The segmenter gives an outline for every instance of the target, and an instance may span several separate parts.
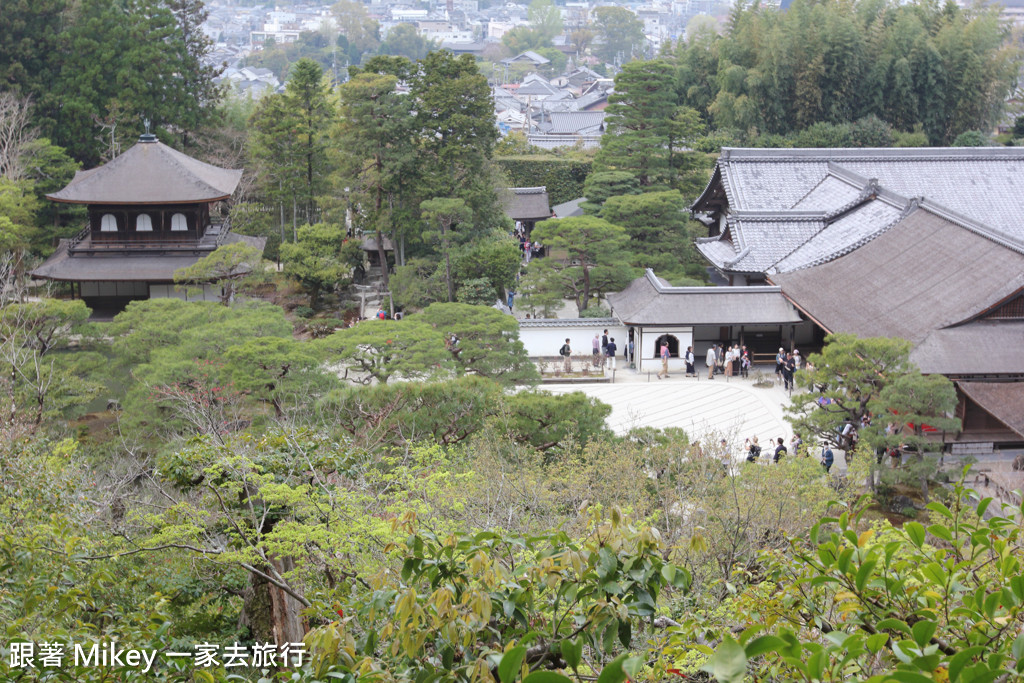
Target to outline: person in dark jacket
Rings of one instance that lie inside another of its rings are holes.
[[[775,464],[779,463],[782,457],[787,454],[787,449],[785,445],[782,437],[777,438],[777,445],[774,451],[773,460]]]
[[[830,469],[834,461],[834,455],[827,442],[822,444],[822,452],[821,463],[827,473],[830,472]]]
[[[616,358],[615,356],[617,349],[614,338],[610,338],[605,348],[607,360],[607,369],[614,371],[616,368]]]

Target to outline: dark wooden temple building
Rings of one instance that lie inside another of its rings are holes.
[[[53,255],[31,273],[34,278],[71,283],[73,296],[82,298],[93,310],[119,310],[132,300],[161,297],[216,300],[218,295],[209,284],[201,290],[174,287],[174,271],[191,265],[223,244],[244,240],[261,249],[263,240],[230,234],[226,205],[238,184],[243,171],[219,168],[195,159],[159,142],[155,135],[144,134],[135,146],[105,165],[78,173],[66,187],[47,197],[56,202],[87,205],[89,223],[73,238],[62,240]]]
[[[912,342],[911,359],[924,373],[945,375],[957,385],[962,432],[941,435],[953,452],[981,454],[1024,447],[1024,254],[1024,195],[1019,188],[1024,165],[1022,148],[986,148],[794,149],[723,149],[706,189],[690,208],[696,218],[708,226],[709,237],[698,239],[696,246],[716,272],[732,285],[774,284],[805,321],[795,329],[813,328],[810,340],[793,339],[805,353],[818,347],[826,333],[851,333],[863,337],[895,337]]]

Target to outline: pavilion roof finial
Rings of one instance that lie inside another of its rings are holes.
[[[144,118],[143,121],[145,128],[145,133],[140,136],[139,141],[141,143],[150,143],[157,142],[157,138],[156,135],[150,132],[150,128],[151,122],[149,118]]]

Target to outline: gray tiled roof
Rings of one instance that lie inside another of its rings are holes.
[[[959,224],[926,208],[918,208],[891,228],[859,248],[839,258],[815,267],[769,276],[796,304],[829,331],[851,333],[864,337],[886,336],[903,338],[917,344],[938,329],[961,323],[1024,287],[1024,255]]]
[[[783,296],[779,287],[673,287],[655,276],[652,270],[647,269],[644,276],[636,279],[622,291],[606,295],[615,316],[625,324],[642,325],[715,325],[738,324],[774,324],[796,322],[802,320],[796,310]]]
[[[615,326],[620,324],[619,320],[615,318],[597,318],[563,319],[537,318],[535,319],[522,319],[518,320],[520,328],[539,328],[552,327],[556,328],[571,327],[599,328]]]
[[[556,135],[548,134],[528,133],[527,138],[530,145],[544,149],[553,149],[565,147],[573,147],[579,144],[584,149],[597,149],[600,145],[601,135],[582,135],[560,134]]]
[[[586,197],[581,197],[552,207],[552,211],[557,218],[561,218],[579,216],[583,215],[582,203],[586,201]]]
[[[857,248],[892,226],[904,216],[904,207],[879,199],[875,199],[864,204],[829,224],[776,263],[768,272],[787,272],[819,264],[838,257]]]
[[[736,218],[735,230],[739,240],[739,247],[747,253],[730,265],[730,269],[739,272],[765,272],[770,266],[820,231],[825,223],[818,217],[793,218],[774,216],[756,215]]]
[[[79,282],[84,281],[132,281],[171,282],[176,270],[190,266],[210,253],[209,249],[190,253],[119,253],[115,251],[85,255],[73,255],[69,253],[69,240],[61,240],[54,253],[29,274],[36,278],[59,281]],[[247,236],[230,232],[221,239],[220,244],[244,243],[262,252],[265,247],[267,238]],[[250,266],[243,266],[242,270],[249,270]]]
[[[551,217],[551,211],[547,191],[544,186],[527,188],[511,188],[511,192],[505,209],[508,216],[515,220],[543,220]]]
[[[559,89],[540,79],[535,79],[521,85],[516,91],[517,96],[549,96],[557,93]]]
[[[1024,374],[1024,344],[1019,343],[1024,337],[1024,321],[1004,322],[984,322],[980,321],[957,327],[936,330],[930,334],[911,351],[910,358],[924,373],[960,376],[971,375],[990,375]]]
[[[243,171],[220,168],[200,161],[155,140],[150,142],[139,142],[122,154],[102,166],[78,172],[67,186],[57,192],[47,195],[49,199],[60,202],[90,204],[154,204],[207,202],[230,197],[239,183]]]
[[[68,241],[62,239],[57,249],[47,260],[30,273],[34,278],[62,281],[134,281],[171,282],[175,271],[192,265],[210,252],[191,254],[100,254],[88,256],[71,256],[68,251]]]
[[[817,210],[827,211],[854,201],[861,195],[862,186],[830,173],[823,178],[819,183],[790,208],[809,211]]]
[[[816,189],[829,174],[847,171],[865,178],[877,178],[879,184],[904,197],[924,197],[1004,233],[1024,240],[1024,149],[1001,147],[980,148],[798,149],[751,149],[723,148],[718,164],[731,209],[769,211],[791,208]],[[831,181],[821,191],[837,192],[836,201],[841,203],[848,190]],[[827,203],[827,196],[815,197],[815,202]],[[700,198],[695,204],[699,211]]]
[[[550,113],[551,125],[550,134],[600,134],[606,114],[602,111],[595,112],[554,112]]]
[[[585,111],[589,107],[593,106],[602,102],[607,101],[608,96],[607,93],[599,91],[594,91],[580,96],[576,101],[579,110]]]

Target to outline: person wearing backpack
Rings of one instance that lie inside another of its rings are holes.
[[[559,354],[564,358],[564,372],[571,372],[571,352],[570,339],[566,338],[564,343],[559,352]]]
[[[747,456],[746,458],[747,462],[756,462],[760,456],[761,452],[761,448],[758,442],[758,437],[755,436],[747,440]]]

